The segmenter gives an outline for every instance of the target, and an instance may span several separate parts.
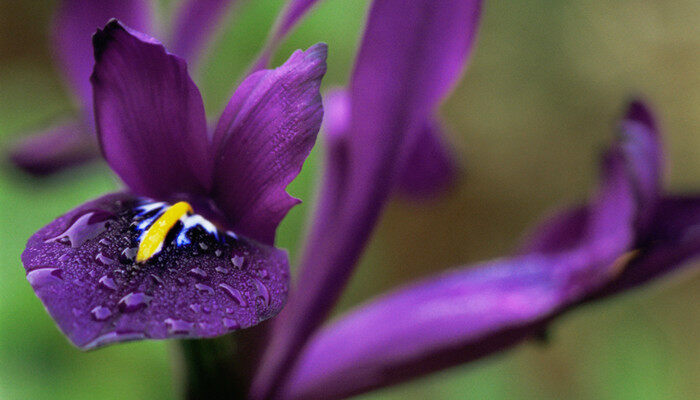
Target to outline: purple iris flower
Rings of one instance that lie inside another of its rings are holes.
[[[104,196],[78,207],[45,226],[30,238],[22,257],[29,282],[62,331],[78,347],[90,349],[114,342],[144,338],[211,337],[255,325],[279,313],[287,297],[289,269],[286,253],[273,247],[276,226],[298,200],[289,196],[284,189],[299,172],[314,143],[323,116],[319,86],[325,71],[326,47],[323,43],[293,54],[280,68],[255,72],[242,82],[223,112],[214,131],[208,132],[200,93],[188,75],[184,60],[167,52],[160,43],[113,20],[93,36],[95,64],[92,76],[96,127],[100,146],[109,165],[122,179],[129,190]]]
[[[12,149],[10,157],[14,164],[30,174],[45,175],[98,158],[99,150],[95,136],[95,128],[93,116],[92,91],[89,80],[94,62],[92,46],[89,39],[94,32],[112,18],[117,18],[129,26],[142,32],[151,33],[156,30],[152,16],[150,1],[138,0],[61,0],[58,5],[54,18],[51,39],[54,54],[63,76],[80,104],[80,114],[75,118],[50,127],[46,130],[23,139]],[[190,65],[197,65],[205,47],[215,31],[215,27],[222,19],[233,0],[184,0],[178,6],[170,32],[165,34],[173,52],[189,61]]]
[[[268,338],[261,330],[246,365],[251,367],[251,399],[338,399],[397,383],[456,364],[475,360],[540,334],[558,316],[573,307],[629,289],[676,270],[700,251],[700,196],[667,195],[661,188],[662,153],[657,123],[644,104],[633,102],[620,127],[620,134],[603,157],[601,187],[587,204],[557,214],[532,232],[516,255],[473,266],[466,266],[400,289],[365,304],[321,328],[362,252],[386,202],[402,178],[412,150],[434,118],[435,109],[456,82],[472,46],[480,9],[480,1],[374,0],[349,88],[327,98],[327,163],[318,206],[301,262],[299,279],[284,312],[276,319]],[[322,117],[318,86],[325,69],[325,46],[319,45],[295,54],[280,68],[255,72],[239,86],[211,136],[207,132],[200,97],[181,59],[168,53],[156,41],[113,22],[94,37],[96,62],[92,80],[98,136],[106,160],[131,190],[91,201],[54,221],[31,238],[23,255],[28,279],[60,327],[76,345],[86,348],[139,338],[211,337],[254,325],[279,313],[288,292],[287,255],[273,247],[275,227],[295,202],[283,189],[297,174],[314,141]],[[303,9],[309,1],[292,1]]]

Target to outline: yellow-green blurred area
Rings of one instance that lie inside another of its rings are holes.
[[[458,187],[440,199],[421,203],[397,199],[388,207],[358,271],[342,299],[340,310],[403,282],[452,267],[509,254],[530,226],[553,209],[584,200],[595,186],[599,154],[613,136],[615,123],[629,97],[639,95],[651,102],[661,119],[668,158],[666,187],[673,192],[700,190],[700,3],[696,0],[591,0],[569,1],[537,0],[488,0],[475,52],[465,76],[441,110],[465,170]],[[700,273],[690,270],[630,293],[576,310],[554,323],[549,344],[528,343],[496,356],[361,397],[375,399],[700,399]],[[0,399],[168,399],[176,396],[170,342],[145,342],[114,346],[85,354],[75,348],[59,332],[26,281],[19,257],[27,238],[43,225],[84,201],[118,188],[119,182],[104,164],[96,163],[40,180],[23,175],[3,160],[0,181]],[[72,114],[77,108],[53,63],[47,38],[53,2],[0,0],[0,145],[4,152],[14,140]],[[210,118],[217,115],[261,45],[283,2],[279,0],[239,2],[194,77],[201,89]],[[367,8],[367,0],[326,0],[304,21],[279,51],[274,63],[280,63],[291,51],[323,40],[329,44],[329,68],[324,88],[346,84]],[[321,144],[289,190],[306,202],[292,211],[279,230],[279,245],[298,255],[321,166]],[[159,2],[159,19],[166,23],[173,9],[170,1]]]

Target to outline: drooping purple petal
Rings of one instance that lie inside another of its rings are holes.
[[[186,0],[181,3],[178,8],[175,16],[172,30],[171,47],[171,52],[187,60],[190,65],[196,65],[203,52],[205,45],[209,42],[209,38],[215,33],[216,28],[221,20],[225,17],[229,9],[237,0]]]
[[[344,178],[345,187],[338,197],[343,204],[330,207],[339,210],[333,222],[321,225],[326,231],[311,231],[302,259],[298,290],[276,324],[271,342],[252,388],[254,398],[267,398],[284,380],[290,366],[307,338],[320,324],[333,306],[362,251],[393,186],[401,154],[413,141],[409,134],[423,124],[433,113],[438,103],[450,89],[459,75],[472,46],[480,11],[480,1],[417,1],[382,0],[373,2],[349,89],[350,97],[351,121],[348,146],[348,176]]]
[[[308,344],[286,389],[284,399],[340,399],[372,389],[393,384],[443,368],[479,358],[522,341],[545,327],[548,320],[619,275],[619,266],[615,262],[633,243],[636,204],[623,159],[619,153],[612,153],[606,158],[604,181],[601,192],[591,206],[591,212],[584,221],[578,241],[558,252],[528,254],[461,269],[398,290],[357,309],[319,332]]]
[[[319,87],[326,70],[327,48],[325,44],[317,44],[304,51],[296,51],[284,65],[276,69],[259,71],[248,77],[234,94],[221,117],[214,134],[215,164],[213,197],[236,231],[267,244],[273,244],[277,225],[290,209],[300,201],[286,194],[285,188],[298,174],[315,141],[321,123],[323,112]]]
[[[88,128],[83,124],[75,122],[50,128],[47,130],[22,139],[11,150],[10,157],[13,163],[24,171],[34,175],[44,175],[56,172],[65,168],[95,159],[99,157],[99,150],[91,134],[87,132]]]
[[[94,36],[95,58],[95,69],[91,79],[93,84],[98,135],[104,156],[111,167],[134,192],[153,198],[164,198],[177,193],[203,193],[211,187],[212,164],[203,103],[200,93],[188,75],[185,61],[166,52],[163,46],[155,40],[144,35],[124,28],[114,19]]]
[[[274,27],[271,35],[258,58],[253,65],[250,72],[254,72],[267,67],[274,52],[280,44],[296,25],[319,0],[289,0]]]
[[[87,117],[92,119],[92,88],[89,83],[94,64],[93,49],[91,38],[97,29],[102,28],[111,18],[116,18],[133,28],[143,32],[151,32],[151,12],[149,2],[140,0],[61,0],[54,16],[53,27],[51,38],[59,62],[65,77],[81,101]]]
[[[398,190],[400,195],[408,198],[423,199],[432,197],[443,193],[451,187],[458,178],[459,166],[456,156],[445,140],[443,129],[437,121],[429,121],[419,132],[417,141],[409,151],[408,156],[403,166],[398,179]]]
[[[283,307],[288,287],[288,260],[284,252],[229,233],[219,231],[213,235],[200,226],[181,223],[166,240],[163,250],[145,264],[134,263],[139,234],[139,226],[149,221],[150,215],[139,211],[140,204],[152,204],[128,194],[118,193],[108,195],[82,205],[44,227],[30,238],[22,257],[29,282],[59,327],[75,345],[84,349],[91,349],[111,343],[139,339],[211,337],[255,325],[275,315]],[[198,221],[195,215],[186,221]]]

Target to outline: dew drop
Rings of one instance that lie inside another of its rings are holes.
[[[49,268],[39,268],[31,271],[27,273],[27,279],[33,287],[40,287],[51,284],[62,283],[62,270],[55,268]]]
[[[171,318],[167,318],[164,322],[167,328],[169,334],[173,335],[180,334],[189,334],[193,328],[195,324],[182,320],[175,319]]]
[[[127,313],[135,312],[136,311],[147,306],[151,299],[151,297],[141,292],[133,292],[128,294],[119,300],[118,305],[120,311]]]
[[[269,274],[267,270],[265,269],[260,269],[259,271],[258,269],[258,274],[261,278],[266,279],[269,277]]]
[[[197,283],[196,285],[195,283],[195,288],[199,291],[203,293],[206,293],[210,295],[214,295],[214,289],[207,285],[199,283]]]
[[[106,247],[107,246],[111,245],[111,241],[106,238],[103,238],[98,241],[99,244]]]
[[[220,249],[216,249],[214,254],[215,254],[216,257],[220,257],[222,255],[222,251]]]
[[[203,305],[202,307],[202,311],[206,314],[212,313],[211,312],[211,307],[207,305]]]
[[[236,309],[235,309],[231,307],[227,307],[225,311],[229,314],[233,314],[234,313]]]
[[[223,274],[227,274],[231,271],[229,269],[222,267],[216,267],[215,270],[220,273]]]
[[[205,271],[198,267],[192,269],[188,272],[190,275],[200,279],[205,279],[209,276],[208,275]]]
[[[191,304],[189,307],[192,311],[196,313],[200,313],[201,311],[201,305],[194,303],[196,304]]]
[[[199,242],[199,247],[203,250],[207,250],[208,248],[208,246],[204,243],[203,242]]]
[[[270,295],[268,290],[266,286],[260,281],[254,278],[253,277],[253,282],[256,287],[258,298],[259,296],[262,300],[265,307],[268,307],[270,303]]]
[[[238,329],[240,328],[240,324],[235,320],[230,318],[223,318],[222,321],[225,328],[229,330],[233,330]]]
[[[117,289],[117,285],[116,284],[112,278],[106,275],[101,277],[98,281],[99,285],[105,289],[111,290],[113,291]]]
[[[247,302],[243,296],[240,291],[225,283],[222,283],[218,285],[221,289],[239,305],[242,307],[247,307]]]
[[[240,256],[235,256],[231,258],[232,265],[233,264],[236,268],[240,268],[242,267],[244,262],[244,258]]]
[[[97,321],[103,321],[107,319],[112,316],[112,312],[107,308],[102,306],[98,306],[94,308],[93,308],[90,313],[93,319]]]
[[[150,274],[151,279],[156,283],[160,285],[164,285],[165,284],[162,278],[154,274]]]
[[[76,219],[64,232],[59,235],[49,239],[45,242],[57,242],[62,244],[69,245],[74,248],[81,246],[85,242],[94,238],[103,232],[107,229],[109,221],[114,215],[105,211],[98,210],[85,213]]]
[[[180,285],[184,285],[186,284],[186,280],[183,278],[178,276],[177,281]]]
[[[71,258],[71,254],[66,253],[66,254],[61,255],[58,260],[59,262],[64,263],[70,260]]]
[[[135,260],[136,256],[138,253],[138,247],[128,247],[123,250],[120,255],[119,258],[120,263],[125,264],[132,264]]]
[[[103,253],[99,252],[96,257],[96,261],[97,261],[103,265],[110,265],[114,263],[114,260],[106,256]]]

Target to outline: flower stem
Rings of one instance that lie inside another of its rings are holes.
[[[179,341],[182,358],[182,364],[183,370],[181,375],[182,391],[182,397],[188,400],[211,399],[227,399],[231,400],[244,399],[247,392],[249,379],[248,374],[242,369],[246,368],[241,363],[239,347],[234,335],[229,335],[213,339],[185,340]]]

